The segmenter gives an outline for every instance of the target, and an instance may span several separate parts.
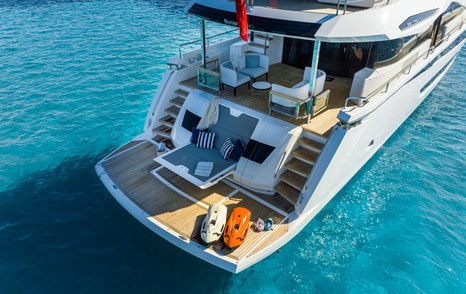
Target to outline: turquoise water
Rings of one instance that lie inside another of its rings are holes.
[[[462,50],[452,68],[436,89],[386,144],[334,199],[299,235],[279,251],[262,262],[238,275],[233,275],[213,267],[170,245],[133,219],[107,192],[94,172],[93,165],[107,153],[141,132],[147,110],[166,66],[167,57],[177,54],[178,45],[198,37],[198,22],[182,12],[186,1],[0,1],[0,293],[129,292],[238,292],[383,293],[401,292],[454,293],[466,292],[466,200],[465,196],[466,130],[463,117],[466,68],[466,50]],[[218,27],[211,25],[212,31],[219,31]]]

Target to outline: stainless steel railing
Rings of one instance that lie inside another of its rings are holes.
[[[234,29],[229,31],[228,31],[217,34],[212,36],[206,37],[207,45],[208,48],[210,45],[210,41],[211,39],[237,31],[239,29]],[[180,45],[179,46],[178,51],[179,49],[179,57],[182,58],[182,48],[186,46],[201,42],[200,38],[199,40],[196,40],[184,43]]]

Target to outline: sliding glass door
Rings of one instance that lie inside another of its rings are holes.
[[[371,43],[328,43],[322,42],[319,57],[319,69],[320,69],[331,75],[346,77],[353,77],[354,73],[365,67],[368,59]],[[300,68],[303,68],[312,64],[312,55],[313,41],[289,38],[285,38],[284,43],[282,62],[289,65]]]

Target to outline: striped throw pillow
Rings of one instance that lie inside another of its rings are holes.
[[[220,152],[223,158],[226,160],[229,158],[234,148],[234,144],[232,142],[230,138],[227,138],[222,146],[220,150]]]
[[[201,148],[212,149],[214,144],[215,137],[215,133],[211,132],[200,132],[199,135],[197,145],[197,147]]]

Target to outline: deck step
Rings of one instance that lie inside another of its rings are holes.
[[[189,92],[182,89],[178,89],[175,91],[175,95],[176,94],[181,97],[184,98],[186,98],[189,94]]]
[[[306,181],[306,177],[304,177],[296,173],[289,170],[286,170],[280,177],[281,180],[299,191],[301,191],[303,188]]]
[[[165,142],[163,141],[168,140],[168,138],[163,137],[159,135],[156,135],[153,139],[154,141],[159,142]]]
[[[293,204],[296,205],[297,202],[300,194],[300,191],[292,187],[286,183],[284,182],[279,182],[275,187],[277,193],[287,200],[288,201]]]
[[[161,125],[154,129],[153,128],[154,133],[158,136],[169,139],[171,139],[171,134],[172,128],[164,125]]]
[[[165,116],[158,121],[160,122],[164,125],[168,127],[173,128],[175,122],[175,118],[171,117],[173,116],[167,115]]]
[[[178,96],[170,100],[170,101],[173,105],[179,107],[180,109],[183,105],[185,101],[185,98],[180,97],[182,96]]]
[[[299,138],[299,144],[300,142],[301,146],[309,150],[314,151],[320,153],[323,147],[323,144],[312,140],[308,138],[304,137],[303,136],[300,140]]]
[[[175,118],[178,116],[180,109],[180,108],[173,105],[171,106],[165,110],[167,114]]]
[[[314,165],[319,153],[311,151],[305,148],[301,147],[298,148],[292,152],[292,155],[297,159],[311,165]]]
[[[309,175],[311,171],[313,166],[309,164],[294,158],[293,158],[286,164],[286,168],[302,176],[307,178]]]

